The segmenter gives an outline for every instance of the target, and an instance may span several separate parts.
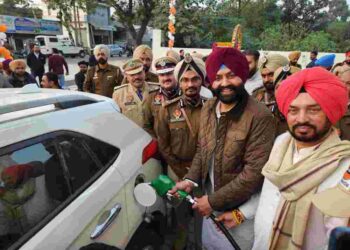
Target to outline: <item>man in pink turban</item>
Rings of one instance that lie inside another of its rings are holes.
[[[303,250],[326,249],[330,232],[336,227],[348,225],[350,214],[350,184],[348,172],[350,164],[350,141],[341,141],[333,125],[344,115],[348,101],[347,90],[337,77],[321,67],[315,67],[300,71],[283,81],[277,91],[276,97],[279,108],[287,120],[289,131],[283,134],[276,139],[268,161],[261,172],[265,177],[260,199],[254,197],[243,206],[251,204],[258,204],[256,208],[245,214],[245,217],[255,218],[254,231],[254,243],[253,250],[305,249]],[[237,226],[229,216],[225,213],[221,219],[230,227]]]

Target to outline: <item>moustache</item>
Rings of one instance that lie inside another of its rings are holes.
[[[295,131],[298,127],[302,127],[303,126],[311,128],[315,130],[317,129],[315,126],[307,122],[305,123],[301,123],[297,124],[292,127],[292,131]]]
[[[227,86],[223,87],[221,86],[217,89],[220,93],[221,92],[224,90],[229,90],[237,92],[237,87],[230,85],[231,86]]]
[[[195,91],[199,89],[194,87],[188,87],[190,88],[186,88],[185,91],[191,90]]]

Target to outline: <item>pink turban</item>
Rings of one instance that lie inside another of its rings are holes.
[[[228,68],[245,83],[249,75],[249,65],[245,56],[245,55],[238,50],[233,48],[228,48],[214,47],[212,53],[208,57],[206,61],[206,67],[207,75],[211,84],[215,81],[216,75],[220,68],[224,65]]]
[[[276,98],[279,109],[286,118],[291,102],[299,95],[302,86],[309,95],[317,102],[325,113],[332,124],[335,124],[345,113],[347,109],[348,99],[347,89],[343,83],[334,75],[328,71],[320,67],[313,67],[300,71],[284,80],[277,91]]]

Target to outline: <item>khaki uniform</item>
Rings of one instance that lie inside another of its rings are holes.
[[[160,109],[164,103],[165,104],[169,100],[162,92],[160,88],[158,91],[155,91],[151,93],[150,94],[146,101],[145,111],[146,117],[149,117],[149,121],[150,123],[146,125],[152,130],[151,134],[156,132],[157,130],[156,125],[157,127],[157,119]],[[178,93],[177,92],[171,100],[175,98],[179,97]]]
[[[279,110],[277,104],[275,97],[275,96],[268,97],[266,94],[266,91],[264,87],[261,87],[252,92],[252,96],[255,100],[259,102],[264,103],[274,116],[276,124],[276,136],[280,135],[288,130],[288,126],[286,121],[284,117]]]
[[[121,109],[122,113],[137,124],[143,128],[146,128],[149,123],[149,119],[145,114],[145,110],[146,102],[149,97],[149,94],[160,89],[158,84],[145,82],[141,92],[143,97],[141,101],[140,97],[137,94],[136,89],[130,84],[125,84],[121,86],[115,88],[113,95],[113,99],[118,105]]]
[[[350,140],[350,103],[348,106],[348,110],[347,112],[342,118],[339,122],[338,125],[339,123],[340,138],[343,140]]]
[[[155,74],[149,71],[146,74],[146,76],[145,81],[148,82],[158,83],[159,81],[158,76]],[[128,82],[127,78],[125,76],[122,82],[122,84],[127,84]]]
[[[191,166],[192,160],[195,154],[200,123],[201,110],[205,100],[201,98],[195,106],[185,101],[185,97],[181,96],[165,103],[161,109],[160,109],[157,121],[157,132],[159,144],[159,149],[166,161],[178,178],[183,178],[188,171],[189,167]],[[187,115],[188,121],[186,119]]]
[[[116,66],[112,65],[108,65],[106,69],[100,69],[98,65],[88,69],[85,81],[83,87],[84,92],[88,92],[97,94],[105,96],[111,98],[115,87],[120,85],[123,79],[123,75],[120,68]]]

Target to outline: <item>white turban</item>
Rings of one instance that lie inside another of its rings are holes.
[[[99,52],[104,52],[109,59],[110,55],[110,51],[107,45],[101,44],[97,45],[96,45],[93,51],[94,56],[96,57]]]

